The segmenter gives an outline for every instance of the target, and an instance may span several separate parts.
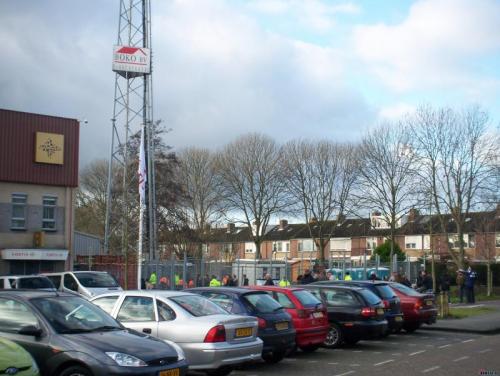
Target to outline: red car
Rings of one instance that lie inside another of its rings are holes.
[[[434,294],[423,294],[405,285],[398,283],[390,283],[390,286],[401,300],[401,309],[403,313],[403,329],[408,332],[413,332],[419,328],[424,323],[431,324],[436,322],[437,312],[437,308],[435,302]]]
[[[296,330],[296,344],[303,352],[312,352],[319,348],[325,340],[329,329],[329,325],[327,312],[321,301],[308,291],[301,288],[288,288],[273,286],[251,286],[252,289],[268,291],[285,309],[292,317],[293,323]]]

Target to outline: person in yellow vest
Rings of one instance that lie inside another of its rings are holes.
[[[212,287],[219,287],[221,286],[221,282],[217,280],[216,276],[214,275],[212,275],[212,279],[210,281],[209,286]]]
[[[279,283],[279,286],[282,287],[288,287],[290,286],[290,282],[284,278],[282,278]]]
[[[352,279],[352,278],[349,271],[348,270],[345,274],[344,279],[346,281],[351,281]]]
[[[156,272],[152,272],[149,278],[147,285],[147,289],[154,289],[156,287],[157,281],[157,277]]]

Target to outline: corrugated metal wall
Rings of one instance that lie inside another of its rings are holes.
[[[43,115],[0,109],[0,181],[62,186],[77,187],[78,183],[79,137],[79,121],[72,119]],[[42,132],[64,134],[64,165],[35,163],[35,139],[37,131]]]
[[[103,244],[102,239],[88,234],[82,233],[75,231],[74,234],[74,252],[76,256],[89,256],[104,255],[102,245]]]

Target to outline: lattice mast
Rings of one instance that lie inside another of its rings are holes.
[[[121,251],[125,257],[125,280],[127,285],[128,265],[128,255],[130,250],[128,218],[132,215],[130,202],[137,202],[136,197],[129,196],[129,192],[137,193],[137,180],[129,177],[137,171],[129,171],[137,155],[130,155],[129,144],[129,137],[144,127],[148,177],[146,190],[147,214],[147,219],[144,232],[150,259],[154,258],[156,221],[155,214],[155,188],[154,165],[152,76],[151,71],[151,24],[150,19],[151,9],[149,0],[120,0],[117,46],[113,50],[113,70],[115,74],[115,85],[112,124],[112,134],[108,172],[105,230],[105,240],[104,244],[105,252],[110,251],[110,239],[113,235],[121,236]],[[121,197],[114,197],[113,188],[118,186],[114,172],[116,164],[121,171]]]

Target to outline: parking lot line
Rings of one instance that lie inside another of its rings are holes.
[[[412,356],[420,354],[425,352],[427,350],[420,350],[422,351],[413,352],[415,353],[410,353],[409,356]]]
[[[422,371],[422,373],[426,373],[436,370],[440,368],[440,366],[436,366],[429,368]]]
[[[450,345],[452,344],[448,344],[444,345],[437,347],[441,349],[444,348],[452,346]]]
[[[481,354],[492,351],[492,349],[485,349],[477,352]]]
[[[463,360],[465,360],[469,358],[469,356],[464,356],[453,360],[453,362],[457,362]]]
[[[338,362],[330,362],[327,364],[332,365],[338,365]]]
[[[356,372],[354,371],[350,370],[352,371],[348,371],[344,373],[333,375],[336,376],[345,376]]]
[[[403,354],[399,353],[393,353],[390,355],[395,356],[400,356]]]
[[[462,341],[462,343],[466,343],[475,341],[475,339],[470,339]]]
[[[374,366],[378,366],[389,363],[394,361],[394,359],[390,359],[382,362],[376,363],[375,362]]]

